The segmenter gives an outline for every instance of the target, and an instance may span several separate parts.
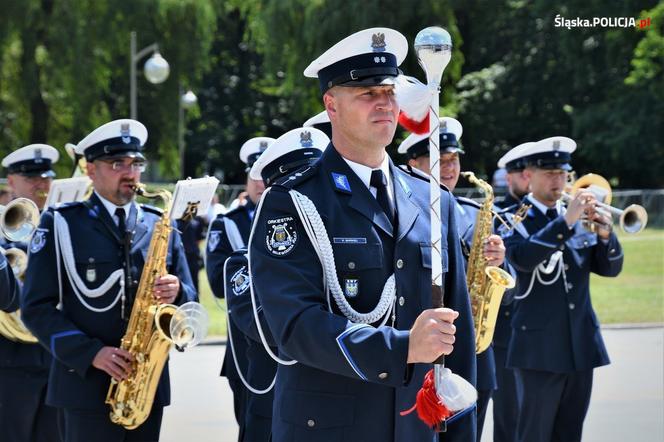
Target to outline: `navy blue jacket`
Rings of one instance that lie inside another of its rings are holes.
[[[229,344],[232,335],[233,347],[241,364],[246,362],[246,366],[240,365],[242,374],[249,385],[258,390],[264,390],[268,388],[276,375],[277,364],[265,350],[256,326],[252,305],[249,285],[251,281],[248,270],[248,262],[246,256],[246,249],[242,249],[233,253],[226,262],[226,295],[227,305],[230,322]],[[255,394],[249,391],[247,403],[247,413],[271,419],[274,389],[264,394]],[[259,318],[266,340],[271,347],[272,353],[277,354],[277,349],[270,331],[265,321],[262,307],[258,304]],[[244,355],[238,354],[242,348],[246,348]]]
[[[15,342],[1,335],[0,336],[0,369],[5,369],[25,371],[30,371],[34,373],[42,373],[46,378],[51,362],[51,356],[43,347],[37,344]],[[8,272],[3,284],[8,284],[11,290],[6,294],[11,296],[0,303],[3,305],[2,310],[8,312],[14,312],[19,309],[20,295],[23,284],[19,281],[15,279],[11,268],[7,265],[7,270],[2,270],[3,273]],[[21,249],[28,254],[28,244],[23,242],[0,243],[4,249],[15,248]],[[2,259],[6,261],[3,255]]]
[[[223,299],[225,295],[224,286],[224,264],[234,251],[225,228],[224,218],[228,218],[234,222],[237,227],[245,247],[248,243],[255,205],[248,199],[246,204],[239,206],[228,212],[217,216],[210,225],[206,247],[206,258],[205,265],[210,286],[215,297]],[[239,379],[230,351],[227,345],[221,369],[221,375],[234,380]],[[238,340],[236,351],[243,359],[247,351],[247,345],[244,340]]]
[[[316,164],[275,184],[263,199],[261,213],[257,216],[254,236],[250,245],[250,259],[254,288],[264,308],[265,315],[282,357],[300,361],[293,366],[279,365],[273,413],[273,440],[277,442],[301,440],[332,441],[431,441],[435,434],[413,413],[403,417],[398,413],[411,408],[430,364],[407,364],[409,330],[420,313],[431,306],[431,260],[428,183],[412,177],[390,163],[398,221],[396,234],[376,199],[331,144]],[[388,275],[395,273],[397,298],[395,322],[381,327],[353,324],[340,313],[334,301],[330,313],[323,285],[321,264],[303,228],[288,192],[291,187],[312,200],[321,216],[331,242],[339,281],[354,309],[363,313],[375,307]],[[444,190],[441,195],[442,235],[445,305],[459,312],[454,353],[445,359],[449,369],[475,384],[474,334],[461,253],[456,228],[452,196]],[[475,416],[474,411],[450,424],[443,440],[475,441]]]
[[[462,246],[465,268],[467,269],[469,254],[472,247],[472,242],[478,213],[480,208],[478,203],[467,198],[459,197],[455,197],[456,201],[456,210],[458,230]],[[477,390],[492,390],[497,388],[495,359],[492,346],[489,346],[486,350],[477,355]]]
[[[42,216],[39,228],[32,240],[30,257],[21,305],[23,321],[54,357],[51,366],[46,404],[58,407],[99,410],[108,408],[104,402],[110,381],[109,375],[90,364],[103,346],[119,346],[126,329],[136,289],[142,272],[155,223],[161,218],[161,211],[146,205],[132,205],[127,220],[127,229],[134,232],[130,251],[133,286],[127,294],[124,321],[121,316],[121,300],[106,312],[93,312],[83,305],[72,289],[62,263],[63,296],[61,309],[56,308],[59,302],[58,278],[54,242],[54,211],[58,211],[68,223],[77,272],[89,288],[99,287],[112,272],[123,267],[124,256],[120,234],[110,215],[94,193],[90,200],[66,205],[57,209],[50,208]],[[170,237],[167,264],[168,271],[180,279],[180,294],[176,300],[177,304],[196,300],[197,296],[192,284],[181,239],[174,228]],[[168,405],[170,401],[168,365],[161,376],[154,405]],[[111,304],[117,295],[119,287],[117,282],[111,289],[98,298],[84,300],[94,308],[103,308]]]
[[[590,272],[603,276],[616,276],[621,272],[623,261],[623,252],[616,236],[612,233],[606,245],[595,234],[586,231],[579,221],[569,230],[563,215],[551,221],[534,205],[528,212],[520,228],[515,229],[505,239],[507,258],[517,271],[517,296],[522,296],[528,289],[534,272],[541,263],[546,263],[556,251],[562,251],[563,267],[560,275],[553,284],[543,285],[535,278],[531,292],[526,298],[515,301],[512,323],[513,333],[509,345],[507,365],[511,367],[562,373],[586,370],[608,364],[609,360],[599,327],[599,323],[591,304],[589,286]],[[555,272],[541,277],[545,281],[554,280]]]

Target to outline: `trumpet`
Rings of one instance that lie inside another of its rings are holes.
[[[17,198],[5,206],[0,206],[0,232],[9,240],[15,242],[28,240],[34,232],[38,226],[39,220],[39,210],[34,202],[26,198]]]
[[[562,199],[567,202],[571,201],[578,190],[587,188],[597,195],[604,196],[605,202],[597,201],[595,206],[611,214],[619,217],[619,225],[622,231],[629,234],[639,233],[646,227],[648,219],[647,211],[642,206],[635,204],[630,205],[624,209],[619,209],[610,205],[612,194],[610,184],[602,176],[590,173],[583,176],[569,186],[569,192],[562,192]],[[591,223],[592,226],[590,230],[593,231],[594,224]]]

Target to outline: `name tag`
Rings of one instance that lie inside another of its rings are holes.
[[[367,242],[366,238],[354,238],[338,237],[334,237],[333,239],[333,243],[338,244],[366,244]]]

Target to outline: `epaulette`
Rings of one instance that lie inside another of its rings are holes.
[[[142,203],[139,205],[142,210],[146,212],[155,214],[161,217],[162,216],[164,211],[161,209],[157,207],[150,205]]]
[[[416,168],[414,168],[409,165],[400,165],[396,168],[409,176],[417,179],[422,181],[429,182],[429,176],[424,172]],[[440,185],[441,190],[445,191],[450,192],[446,185],[441,182]]]
[[[65,211],[73,208],[80,207],[85,207],[85,205],[83,201],[74,201],[76,202],[71,202],[61,203],[56,206],[49,206],[48,208],[49,210],[58,211]]]
[[[319,168],[319,162],[317,162],[312,165],[298,170],[288,175],[278,179],[273,185],[272,187],[282,187],[289,190],[297,186],[308,179],[309,179],[315,175]]]
[[[481,209],[482,205],[478,202],[469,198],[464,197],[460,196],[456,197],[458,203],[462,205],[465,205],[474,207],[478,209]]]

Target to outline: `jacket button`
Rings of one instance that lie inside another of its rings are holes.
[[[565,245],[562,245],[558,248],[561,250],[565,250]]]
[[[352,260],[351,262],[347,262],[349,263],[347,264],[349,269],[354,270],[356,266],[356,265]]]
[[[569,303],[569,308],[570,310],[574,310],[575,306],[575,304],[573,303]]]
[[[309,419],[307,422],[307,426],[310,427],[310,428],[315,426],[315,421],[313,419]]]
[[[521,328],[522,331],[524,331],[528,328],[524,325],[522,325]]]
[[[612,254],[615,254],[616,250],[612,248],[612,250],[611,248],[609,252]]]
[[[557,238],[559,239],[563,239],[564,235],[563,237],[563,234],[559,234],[561,233],[557,234]]]
[[[403,259],[398,259],[396,263],[396,266],[398,269],[402,269],[404,265],[404,263]]]
[[[565,264],[564,267],[565,270],[569,270],[569,265],[567,264]]]
[[[383,372],[378,375],[379,379],[384,380],[388,378],[388,374],[387,372]]]
[[[510,311],[508,310],[504,312],[505,317],[506,316],[510,316]]]
[[[400,296],[398,300],[399,305],[402,306],[405,304],[405,298],[402,296]]]
[[[589,242],[587,240],[583,242],[584,247],[585,246],[588,246]]]
[[[567,286],[568,290],[571,290],[573,288],[573,284],[572,283],[568,283]]]

